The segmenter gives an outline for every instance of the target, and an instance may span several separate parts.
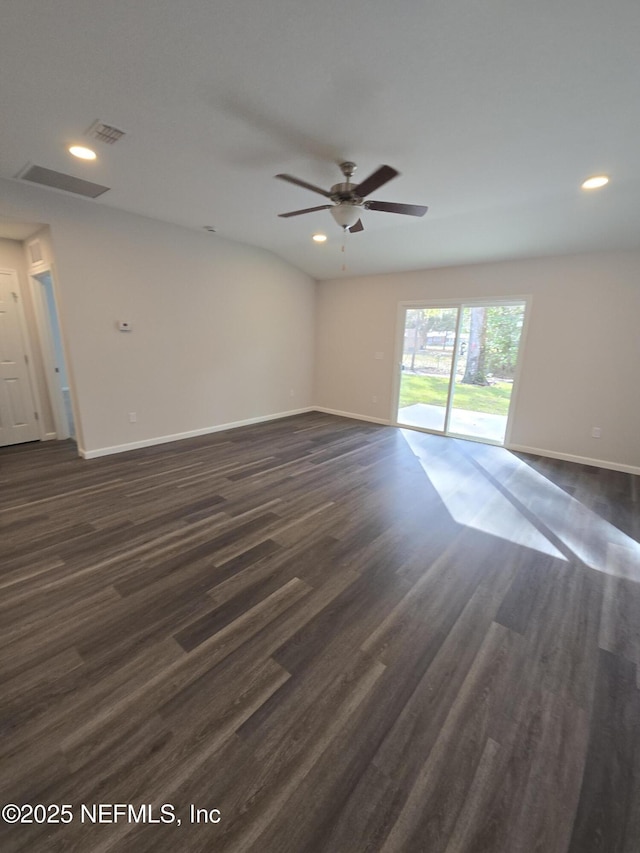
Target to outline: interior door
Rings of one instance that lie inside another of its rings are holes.
[[[24,327],[17,276],[14,271],[0,271],[0,446],[36,440],[40,439],[28,369],[24,339]]]

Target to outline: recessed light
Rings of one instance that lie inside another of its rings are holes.
[[[584,189],[591,189],[600,188],[608,184],[609,180],[608,176],[604,175],[596,175],[598,176],[593,176],[584,181],[581,186]]]
[[[327,239],[327,235],[320,233],[318,233],[313,235],[312,239],[316,242],[318,243],[322,243],[326,241]]]
[[[88,160],[95,160],[97,155],[93,150],[83,146],[74,145],[69,147],[68,151],[74,156],[81,159]]]

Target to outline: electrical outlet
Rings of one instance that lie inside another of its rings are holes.
[[[378,399],[376,395],[373,395],[372,397],[372,401],[373,403],[377,403]]]
[[[592,437],[597,439],[601,438],[602,434],[602,429],[599,427],[595,427],[594,425],[591,430],[591,435]]]
[[[290,391],[290,397],[294,397],[295,396],[295,392],[293,388],[291,388]]]
[[[131,423],[136,423],[137,421],[137,413],[135,412],[129,412],[128,416],[130,424]]]

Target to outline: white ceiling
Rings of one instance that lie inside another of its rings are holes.
[[[519,0],[323,0],[179,0],[133,3],[127,0],[10,0],[3,5],[0,33],[0,176],[12,178],[29,162],[110,186],[111,190],[96,202],[195,228],[212,224],[221,235],[269,249],[317,278],[339,276],[344,256],[349,274],[395,271],[478,261],[605,249],[640,248],[640,3],[636,0]],[[277,213],[324,204],[324,197],[272,178],[283,171],[325,188],[342,179],[336,164],[345,159],[356,160],[360,180],[384,162],[397,168],[402,175],[373,194],[376,199],[430,205],[423,219],[370,211],[363,214],[365,232],[347,236],[345,256],[340,250],[343,237],[328,211],[283,220]],[[97,144],[98,162],[82,163],[65,152],[97,118],[128,132],[114,147]],[[579,190],[581,179],[600,171],[611,174],[611,184],[597,193]],[[322,247],[309,239],[319,229],[330,235]]]

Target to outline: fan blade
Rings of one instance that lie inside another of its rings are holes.
[[[305,188],[331,199],[331,193],[318,187],[288,174],[277,174],[275,177],[301,187]]]
[[[331,208],[334,205],[321,205],[323,206],[314,207],[306,209],[298,210],[277,215],[284,218],[306,214],[308,213]]]
[[[428,210],[427,206],[414,205],[377,201],[370,201],[365,203],[367,209],[394,213],[420,217],[424,215]]]
[[[359,220],[352,226],[348,229],[351,233],[355,233],[363,231],[364,229],[361,219],[357,219]]]
[[[395,177],[400,174],[395,169],[387,165],[382,165],[366,179],[354,188],[354,192],[362,199]]]

